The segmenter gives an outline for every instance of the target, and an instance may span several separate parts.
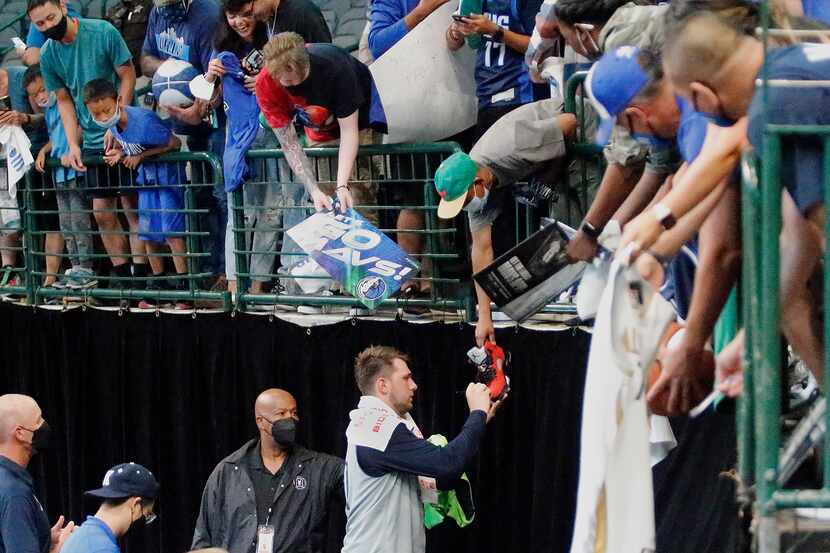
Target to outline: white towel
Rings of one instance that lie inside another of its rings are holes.
[[[651,467],[666,455],[676,443],[666,418],[648,415],[645,399],[645,371],[655,356],[660,336],[675,314],[671,305],[630,270],[614,260],[609,271],[608,283],[601,298],[594,328],[586,378],[581,431],[580,470],[577,509],[571,553],[644,553],[655,549],[655,526]],[[631,282],[639,287],[640,293],[632,293]]]
[[[31,147],[31,143],[28,137],[21,127],[14,125],[0,125],[0,144],[2,144],[6,157],[8,172],[8,182],[9,194],[14,197],[17,191],[17,182],[24,177],[26,173],[35,160],[30,151]]]

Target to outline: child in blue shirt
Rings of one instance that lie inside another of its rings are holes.
[[[139,239],[145,242],[154,279],[148,280],[146,289],[153,293],[166,288],[164,258],[159,255],[161,243],[166,242],[173,254],[173,261],[177,275],[187,275],[185,239],[179,234],[185,232],[184,205],[184,168],[169,162],[147,162],[148,158],[179,149],[182,143],[156,113],[146,109],[132,106],[118,107],[118,94],[113,84],[105,79],[95,79],[85,84],[83,91],[83,100],[95,123],[105,128],[112,139],[104,155],[104,160],[110,167],[121,163],[130,170],[136,171],[136,184],[144,186],[139,189]],[[156,301],[151,294],[139,303],[139,307],[148,308],[157,306]],[[186,279],[176,279],[175,289],[187,290]],[[177,302],[176,308],[188,309],[192,307],[188,302]]]
[[[93,239],[90,233],[91,223],[88,200],[79,186],[74,170],[58,167],[53,170],[51,176],[55,184],[60,230],[63,235],[71,266],[66,272],[63,284],[69,288],[76,289],[92,287],[97,284],[93,267]],[[43,111],[50,140],[38,152],[35,163],[35,169],[43,174],[47,155],[58,160],[69,151],[68,143],[58,109],[54,92],[48,92],[45,88],[39,65],[35,65],[27,69],[23,77],[23,86],[32,106]]]

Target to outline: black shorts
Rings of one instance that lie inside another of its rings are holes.
[[[389,166],[390,179],[399,181],[387,183],[381,187],[386,190],[387,198],[391,204],[407,207],[425,206],[424,185],[433,178],[435,172],[442,160],[441,154],[416,154],[408,155],[404,154],[399,156],[390,155],[388,160]]]
[[[136,193],[136,172],[129,169],[120,163],[112,167],[103,163],[88,166],[83,179],[83,187],[90,198],[110,198],[132,193]],[[84,149],[82,153],[84,158],[103,156],[103,150],[92,150]]]

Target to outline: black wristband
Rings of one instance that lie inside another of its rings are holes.
[[[589,222],[587,220],[583,220],[580,226],[579,230],[591,238],[596,241],[601,234],[602,228],[598,229]]]
[[[492,36],[493,41],[498,42],[502,42],[502,41],[504,37],[504,29],[500,26],[498,26],[498,29]]]

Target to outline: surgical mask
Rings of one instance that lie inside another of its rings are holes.
[[[47,98],[43,103],[39,102],[36,102],[39,107],[44,109],[49,108],[55,105],[56,101],[56,96],[55,92],[49,92]]]
[[[57,41],[61,41],[65,36],[67,31],[68,21],[67,16],[62,14],[62,16],[58,23],[52,27],[43,31],[42,33],[47,39],[51,39]]]
[[[40,451],[48,449],[51,435],[51,429],[48,423],[44,421],[41,426],[36,429],[30,429],[25,427],[21,427],[32,433],[32,440],[31,445],[34,450]]]
[[[594,26],[591,24],[576,23],[575,26],[575,34],[581,48],[586,53],[586,57],[593,60],[599,59],[602,52],[600,48],[589,31],[593,30]],[[583,41],[582,36],[583,32],[588,38],[593,51],[589,50]]]
[[[109,129],[117,124],[120,117],[120,109],[116,109],[112,117],[105,121],[99,121],[93,118],[93,122],[98,126],[103,129]]]
[[[188,0],[181,0],[181,1],[157,7],[157,11],[163,19],[171,23],[181,23],[186,17],[189,4]]]
[[[484,189],[484,196],[480,198],[475,194],[475,188],[474,191],[473,198],[465,205],[463,209],[469,213],[476,213],[481,212],[484,208],[487,202],[489,195],[490,191],[488,187],[481,185]]]
[[[296,420],[292,418],[278,420],[272,423],[271,430],[271,434],[275,441],[281,446],[285,448],[293,445],[296,437]]]

